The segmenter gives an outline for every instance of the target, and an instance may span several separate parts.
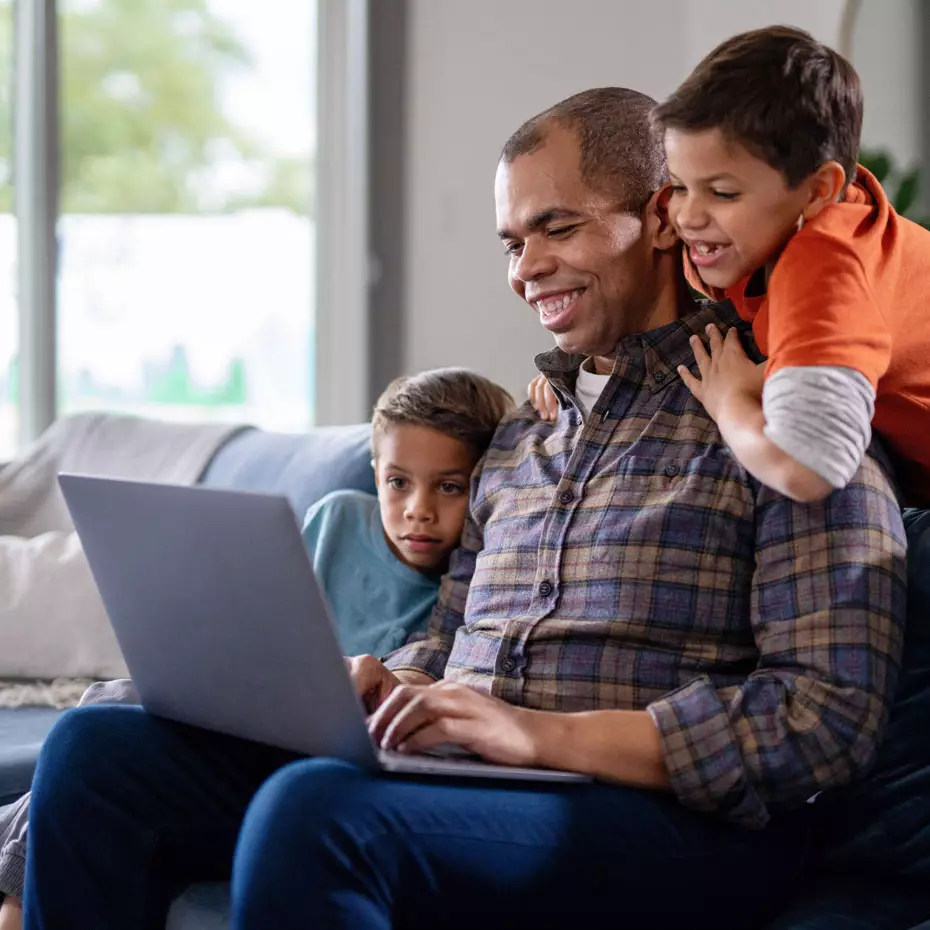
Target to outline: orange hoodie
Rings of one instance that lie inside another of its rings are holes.
[[[890,448],[907,503],[930,505],[930,231],[896,214],[877,180],[860,165],[855,182],[848,187],[844,200],[826,207],[789,240],[775,263],[763,296],[746,296],[749,277],[724,291],[704,285],[685,251],[685,270],[690,284],[715,299],[729,298],[742,318],[752,323],[756,344],[768,358],[767,375],[789,366],[833,366],[851,368],[863,374],[877,391],[873,427],[880,432]]]

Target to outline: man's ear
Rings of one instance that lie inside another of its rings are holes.
[[[679,241],[678,235],[670,219],[668,206],[672,195],[672,187],[670,183],[655,192],[650,199],[645,208],[646,221],[654,230],[653,238],[657,249],[663,251],[671,250]]]
[[[804,182],[809,188],[809,198],[802,215],[804,220],[810,220],[818,214],[827,206],[838,201],[846,186],[846,174],[842,166],[837,161],[828,161],[822,165],[810,176]]]

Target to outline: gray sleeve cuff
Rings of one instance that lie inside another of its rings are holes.
[[[27,837],[29,793],[14,803],[0,810],[0,893],[22,899],[23,894]]]
[[[859,468],[871,438],[871,422],[874,412],[875,392],[867,378],[857,371],[842,366],[785,367],[766,380],[762,398],[765,421],[765,435],[788,455],[817,474],[835,489],[847,485]]]

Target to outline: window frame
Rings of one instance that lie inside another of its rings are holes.
[[[313,421],[318,424],[348,423],[367,418],[368,399],[368,163],[368,5],[367,0],[317,0],[317,191],[315,254],[307,257],[315,266],[315,373]],[[59,190],[60,183],[59,96],[60,45],[58,39],[57,0],[14,0],[14,212],[17,219],[19,348],[18,433],[21,449],[37,438],[57,418],[57,305]]]

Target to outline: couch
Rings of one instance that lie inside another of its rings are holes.
[[[808,890],[797,900],[786,903],[786,910],[767,930],[930,930],[930,738],[923,732],[930,717],[930,512],[906,513],[910,551],[909,619],[903,673],[885,744],[870,777],[860,784],[822,797],[814,806],[823,851],[821,864],[811,874]],[[302,437],[249,430],[233,436],[214,456],[199,480],[207,486],[279,493],[288,497],[298,516],[325,494],[340,487],[374,491],[370,462],[368,424],[314,429]],[[38,708],[0,710],[0,800],[12,800],[28,789],[39,745],[59,712]],[[173,905],[166,930],[229,930],[228,886],[222,884],[203,884],[190,887]]]

